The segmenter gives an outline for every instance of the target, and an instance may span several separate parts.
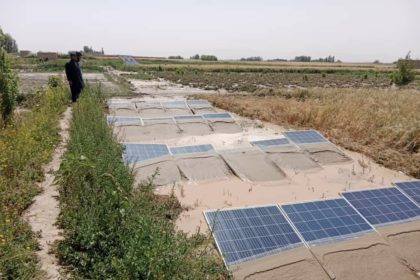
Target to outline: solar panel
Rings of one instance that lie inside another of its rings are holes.
[[[183,116],[174,116],[175,120],[203,120],[203,116],[199,115],[187,115]]]
[[[299,131],[289,131],[284,133],[286,137],[290,139],[291,141],[296,143],[298,144],[317,143],[324,142],[328,142],[328,140],[317,131],[315,130],[303,130]]]
[[[133,116],[132,117],[128,116],[129,117],[121,116],[107,116],[107,121],[108,123],[123,122],[140,122],[142,118]]]
[[[307,243],[312,245],[325,242],[329,242],[351,238],[372,230],[372,227],[353,209],[349,203],[342,198],[321,200],[316,201],[281,205],[281,207]]]
[[[226,264],[230,265],[264,256],[303,245],[300,239],[279,209],[277,205],[271,205],[248,208],[244,208],[221,210],[216,210],[204,211],[207,222],[212,230],[213,236],[216,241],[219,250],[224,259]]]
[[[398,187],[398,188],[413,200],[419,205],[420,205],[420,180],[414,180],[412,181],[398,182],[394,184]]]
[[[290,141],[286,138],[280,138],[276,139],[263,140],[255,141],[251,141],[250,143],[253,145],[255,145],[263,149],[267,147],[274,146],[289,144],[290,144]]]
[[[144,161],[150,159],[156,158],[167,155],[170,155],[169,150],[167,146],[163,144],[135,144],[127,143],[124,144],[125,150],[124,148],[123,158],[125,162],[131,163]]]
[[[230,119],[233,117],[228,113],[211,113],[209,114],[204,114],[203,116],[207,119]]]
[[[170,100],[172,101],[163,101],[162,104],[163,105],[166,107],[181,106],[185,106],[186,108],[186,104],[187,105],[185,100],[172,100],[174,101]]]
[[[184,154],[199,153],[203,153],[213,151],[215,150],[211,144],[205,144],[203,145],[195,145],[187,146],[175,147],[171,147],[170,150],[172,154]]]
[[[382,225],[417,219],[420,218],[420,208],[395,187],[388,187],[383,188],[346,192],[341,193],[354,207],[358,211],[373,225]]]

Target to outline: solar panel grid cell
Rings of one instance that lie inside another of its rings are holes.
[[[229,265],[252,259],[278,251],[284,250],[302,245],[300,239],[276,205],[249,208],[245,208],[215,211],[206,211],[205,214],[207,220],[212,231],[225,262]]]
[[[204,114],[203,116],[207,119],[230,119],[233,117],[228,113],[212,113],[210,114]]]
[[[300,131],[289,131],[284,133],[284,135],[292,141],[298,144],[317,143],[328,142],[328,140],[317,131],[315,130],[302,130]]]
[[[308,244],[315,244],[337,240],[351,238],[359,235],[364,232],[371,231],[371,227],[343,198],[309,202],[281,205],[281,207],[295,226],[299,232]]]
[[[279,138],[277,139],[262,140],[249,142],[252,144],[257,146],[261,148],[264,148],[272,146],[276,146],[281,145],[290,144],[290,141],[286,138]]]
[[[416,219],[420,218],[420,208],[396,188],[390,187],[388,188],[382,188],[350,192],[343,192],[342,195],[373,225],[382,225]]]

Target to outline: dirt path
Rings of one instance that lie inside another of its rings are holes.
[[[51,162],[44,166],[45,180],[38,185],[42,188],[42,193],[35,197],[33,204],[30,206],[24,215],[24,219],[28,221],[32,228],[33,232],[40,234],[37,238],[40,245],[40,249],[37,253],[42,270],[46,273],[43,279],[64,279],[60,274],[60,267],[57,259],[55,255],[50,253],[53,243],[61,238],[61,230],[55,225],[60,211],[58,198],[59,194],[58,189],[54,182],[55,177],[54,173],[59,169],[62,157],[66,149],[67,141],[69,137],[69,133],[68,129],[72,114],[70,106],[63,114],[59,124],[60,128],[59,132],[61,139],[53,154]]]

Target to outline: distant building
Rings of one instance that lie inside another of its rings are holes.
[[[54,52],[38,52],[37,55],[40,59],[41,58],[48,60],[53,60],[58,59],[58,53]]]
[[[27,50],[21,50],[19,53],[20,56],[23,57],[29,56],[31,53],[31,51]]]

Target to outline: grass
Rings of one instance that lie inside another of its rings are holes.
[[[74,276],[84,279],[226,279],[226,272],[220,260],[208,246],[210,238],[199,234],[189,237],[176,231],[172,220],[179,206],[174,196],[168,197],[154,196],[152,184],[133,188],[134,180],[130,168],[124,164],[121,158],[122,147],[114,138],[104,116],[101,90],[91,88],[85,91],[74,108],[67,151],[59,171],[58,180],[60,187],[60,199],[61,211],[60,222],[65,231],[65,238],[58,246],[60,260],[72,270]]]
[[[250,118],[271,122],[290,128],[313,128],[319,130],[335,143],[344,147],[370,156],[377,162],[387,167],[404,172],[420,179],[420,92],[416,90],[345,89],[317,89],[288,91],[282,90],[266,89],[247,95],[234,94],[230,95],[203,95],[198,97],[208,99],[216,106]]]
[[[42,165],[49,161],[55,145],[59,141],[58,130],[58,119],[67,101],[67,91],[61,87],[49,88],[38,92],[36,107],[32,107],[31,112],[15,117],[13,123],[0,131],[0,279],[30,279],[40,275],[35,254],[38,245],[33,237],[30,226],[19,217],[31,203],[34,196],[40,191],[36,183],[42,180],[43,176]]]

